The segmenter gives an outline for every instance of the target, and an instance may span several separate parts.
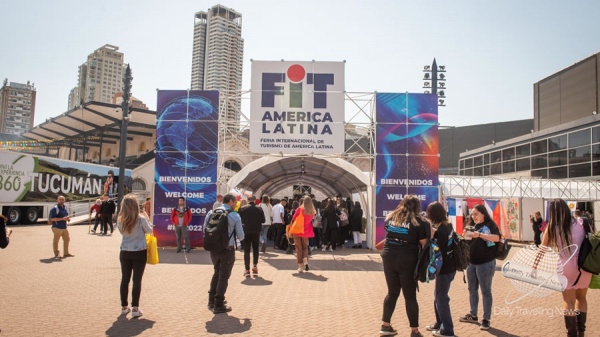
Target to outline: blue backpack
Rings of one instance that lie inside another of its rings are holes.
[[[418,262],[414,274],[414,278],[420,282],[427,283],[431,280],[435,279],[439,273],[442,265],[442,253],[437,243],[437,239],[430,239],[425,246],[420,250]]]

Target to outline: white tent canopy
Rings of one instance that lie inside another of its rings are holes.
[[[228,181],[228,188],[239,188],[253,191],[255,195],[267,194],[272,195],[291,185],[298,184],[301,178],[302,183],[313,187],[329,195],[335,195],[339,193],[346,196],[356,192],[367,191],[369,184],[369,173],[362,172],[355,166],[340,158],[331,158],[312,156],[266,156],[250,163]]]

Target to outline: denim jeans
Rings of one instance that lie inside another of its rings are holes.
[[[178,249],[182,249],[181,240],[181,236],[183,236],[185,243],[186,250],[188,250],[192,247],[190,247],[188,231],[188,227],[186,226],[173,226],[175,227],[175,231]]]
[[[456,274],[456,272],[445,274],[440,274],[436,277],[434,295],[434,306],[436,318],[436,326],[440,327],[440,334],[452,336],[454,334],[452,318],[450,307],[450,299],[448,295],[451,284]]]
[[[267,241],[267,234],[271,225],[264,225],[263,223],[260,235],[260,243],[266,243]]]
[[[470,264],[467,269],[467,276],[470,304],[470,314],[477,317],[477,313],[479,301],[479,295],[478,290],[481,289],[483,300],[483,319],[490,321],[491,317],[493,301],[492,294],[492,282],[495,271],[496,259],[482,264],[476,265]]]

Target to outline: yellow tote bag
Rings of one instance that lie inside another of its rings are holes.
[[[298,215],[291,225],[290,224],[289,234],[295,235],[300,234],[304,234],[304,217],[303,208],[300,208],[300,211]]]
[[[147,264],[151,264],[153,265],[158,263],[159,261],[158,253],[157,248],[157,241],[156,237],[152,234],[146,234],[147,250]]]

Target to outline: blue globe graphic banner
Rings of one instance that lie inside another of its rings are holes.
[[[171,210],[178,205],[178,197],[185,197],[187,206],[192,211],[192,220],[188,227],[192,246],[201,246],[203,241],[203,227],[205,215],[216,199],[217,186],[218,144],[219,91],[159,90],[157,96],[157,123],[155,166],[154,221],[154,233],[160,246],[176,246],[174,226],[170,218]]]
[[[396,208],[400,202],[406,195],[412,194],[420,198],[422,210],[426,208],[428,204],[438,199],[439,194],[438,189],[439,148],[438,135],[438,106],[436,95],[422,94],[376,93],[376,100],[376,194],[375,198],[376,206],[376,248],[382,249],[385,236],[384,222],[386,216]]]

